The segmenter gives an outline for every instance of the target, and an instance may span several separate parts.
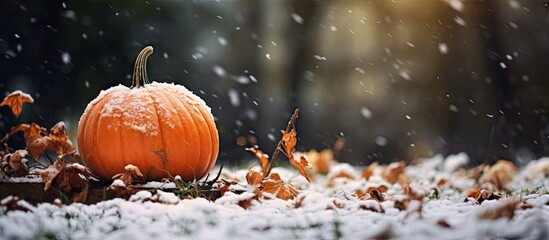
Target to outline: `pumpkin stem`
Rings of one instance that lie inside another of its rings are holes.
[[[135,62],[133,75],[132,80],[132,84],[131,88],[138,88],[144,86],[144,85],[149,83],[146,66],[148,57],[153,53],[153,48],[152,46],[148,46],[144,48],[143,48],[140,53],[139,53]]]

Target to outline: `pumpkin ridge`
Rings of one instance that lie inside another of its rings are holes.
[[[206,175],[211,169],[211,167],[216,163],[212,159],[216,153],[215,152],[213,148],[214,144],[214,140],[212,137],[211,127],[207,119],[202,111],[203,110],[199,108],[199,113],[202,118],[207,126],[206,131],[207,135],[205,136],[204,136],[209,144],[208,148],[208,150],[209,148],[206,168],[202,168],[204,169],[202,175]]]
[[[107,93],[104,98],[97,102],[90,110],[89,116],[86,122],[85,127],[83,131],[84,138],[88,140],[87,135],[91,134],[91,127],[97,126],[101,118],[101,112],[104,107],[105,103],[108,102],[109,98],[107,98],[110,93]],[[97,139],[97,135],[98,129],[96,128],[95,131],[92,136],[91,143],[89,142],[84,143],[86,150],[87,148],[92,155],[97,156],[99,151],[97,145],[98,144]],[[105,169],[102,164],[100,160],[95,159],[89,162],[93,162],[94,168],[96,165],[100,173],[104,173]],[[96,140],[94,145],[93,141],[94,137]],[[99,113],[93,114],[97,112],[96,109],[99,110]]]
[[[211,144],[209,160],[208,165],[206,171],[207,171],[211,170],[217,159],[219,148],[218,150],[219,142],[217,128],[216,128],[213,116],[210,112],[209,114],[204,112],[204,109],[199,109],[202,116],[208,127],[209,137],[208,135]]]
[[[164,98],[162,99],[164,99],[166,103],[170,104],[171,108],[171,109],[175,109],[175,114],[179,120],[180,129],[184,132],[186,131],[185,124],[184,125],[185,121],[184,120],[179,113],[179,111],[177,111],[177,104],[174,104],[173,100],[172,102],[172,98],[166,97],[164,97],[165,95],[160,94],[159,96]],[[181,148],[185,150],[186,151],[182,154],[185,156],[188,154],[188,150],[184,148]],[[175,161],[179,161],[183,162],[186,160],[184,159],[175,159]],[[178,151],[181,151],[181,149],[178,149]],[[189,142],[185,140],[184,142]],[[175,129],[175,126],[174,127]]]
[[[101,122],[103,118],[101,115],[102,112],[105,107],[106,102],[108,102],[109,98],[105,98],[108,100],[100,106],[97,116],[97,121],[95,125],[91,124],[95,127],[95,131],[94,135],[96,139],[96,144],[92,145],[92,152],[93,152],[98,159],[94,160],[95,163],[97,167],[102,173],[108,172],[108,169],[104,167],[100,152],[102,151],[98,148],[99,143],[98,134],[101,128],[99,127]],[[94,147],[93,146],[95,146],[95,151],[93,151]]]
[[[152,114],[157,117],[159,135],[161,140],[162,149],[160,150],[156,150],[155,149],[154,154],[160,157],[164,168],[165,168],[169,161],[166,157],[167,153],[167,147],[166,142],[164,138],[164,132],[162,128],[161,118],[159,114],[158,113],[158,108],[156,105],[155,97],[153,93],[149,91],[148,97],[150,98],[152,102],[152,106],[156,114]],[[166,170],[168,169],[164,169],[162,170]],[[163,152],[163,154],[160,153]]]
[[[186,111],[188,115],[191,120],[188,122],[191,122],[193,126],[192,129],[195,130],[199,140],[201,143],[200,135],[201,135],[193,116],[193,115],[186,104],[181,98],[177,98],[177,100],[179,100],[183,106],[184,111]],[[191,162],[195,163],[191,166],[189,166],[193,172],[193,178],[196,179],[198,175],[197,174],[196,169],[197,171],[197,165],[196,163],[200,163],[200,157],[202,154],[202,144],[200,143],[197,150],[198,154],[198,156]],[[192,145],[196,145],[196,140],[197,139],[190,139],[191,143],[195,143],[195,144]]]
[[[202,176],[206,175],[209,170],[207,168],[209,164],[210,160],[211,154],[209,150],[209,145],[207,149],[208,154],[207,158],[201,159],[203,151],[200,151],[199,159],[202,160],[198,162],[197,170],[200,172],[197,172],[197,176]],[[206,136],[206,134],[203,134],[207,132],[202,133],[197,128],[199,136],[201,148],[205,147],[201,145],[205,144],[203,143],[208,143],[210,146],[211,144],[209,129]],[[197,116],[196,116],[192,118],[196,126],[203,125],[199,122],[198,116],[202,118],[203,118],[203,116],[200,111],[197,107],[198,111]],[[205,118],[204,121],[206,121]],[[190,109],[189,112],[191,111]]]

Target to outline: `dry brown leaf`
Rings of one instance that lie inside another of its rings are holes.
[[[473,199],[478,199],[480,195],[481,189],[477,187],[472,187],[474,188],[469,189],[466,195],[468,197],[475,198]]]
[[[385,199],[383,195],[379,190],[375,189],[372,190],[368,192],[370,194],[371,198],[372,199],[377,200],[375,201],[381,202],[385,201]]]
[[[66,164],[59,159],[58,157],[54,164],[50,166],[46,169],[48,171],[40,172],[41,179],[42,177],[44,184],[44,191],[50,190],[49,189],[53,183],[53,182],[61,172],[62,171],[66,168]]]
[[[1,171],[10,177],[21,177],[26,176],[29,172],[28,166],[26,164],[26,159],[24,158],[27,154],[27,151],[23,150],[18,150],[13,153],[7,154],[4,156],[2,160]]]
[[[334,155],[332,150],[328,149],[325,149],[320,152],[315,151],[317,150],[312,150],[306,153],[306,156],[309,162],[312,166],[312,169],[314,173],[316,173],[324,175],[328,174],[334,161]]]
[[[266,154],[261,150],[259,148],[257,145],[255,145],[251,148],[246,148],[246,151],[249,151],[253,153],[259,161],[260,163],[263,175],[265,175],[269,170],[269,156]]]
[[[268,179],[264,180],[262,183],[262,188],[264,192],[270,193],[277,197],[281,199],[286,200],[292,199],[297,196],[298,192],[296,188],[293,185],[289,184],[285,184],[277,173],[271,173]]]
[[[300,160],[298,161],[297,162],[294,158],[290,159],[290,163],[297,169],[298,169],[299,173],[304,177],[310,182],[310,179],[307,173],[307,169],[309,166],[307,159],[306,160],[305,156],[300,156]]]
[[[393,163],[387,166],[384,170],[382,174],[382,177],[387,181],[392,184],[396,183],[397,182],[400,175],[405,172],[405,166],[404,162],[400,162],[396,163]]]
[[[127,187],[131,186],[135,179],[139,179],[143,178],[143,175],[138,167],[134,165],[130,164],[129,164],[124,167],[125,172],[124,173],[120,173],[113,176],[112,179],[120,179],[124,184]]]
[[[3,138],[0,142],[4,142],[10,137],[14,134],[21,131],[23,133],[25,141],[28,141],[29,139],[36,138],[48,135],[48,131],[44,128],[34,122],[29,125],[30,124],[20,124],[11,128],[10,132]]]
[[[51,144],[52,140],[50,137],[46,136],[44,137],[33,137],[28,139],[27,142],[27,146],[26,148],[29,153],[34,159],[38,159],[39,156],[44,155],[46,150],[50,144]]]
[[[517,200],[511,200],[506,202],[501,206],[494,208],[489,208],[480,213],[479,216],[480,219],[486,219],[493,220],[498,219],[504,217],[508,217],[506,218],[511,219],[514,217],[514,213],[517,208],[517,207],[521,201]]]
[[[254,198],[249,198],[242,200],[238,201],[238,205],[244,209],[248,209],[252,206],[252,202]]]
[[[479,191],[481,192],[480,193],[477,199],[477,201],[480,205],[484,200],[499,200],[501,197],[489,191],[483,189]]]
[[[17,90],[7,95],[0,104],[0,106],[8,106],[16,117],[20,115],[24,103],[34,103],[33,99],[30,95],[23,92],[19,90]]]
[[[505,188],[509,182],[511,182],[517,171],[515,165],[511,162],[503,160],[499,160],[492,166],[486,171],[484,173],[480,179],[480,183],[487,187],[491,187],[496,190],[501,190]]]
[[[362,171],[361,176],[363,178],[367,180],[372,176],[375,170],[379,165],[378,162],[372,162],[367,168]]]
[[[13,211],[21,211],[26,212],[30,211],[27,204],[23,204],[17,196],[9,196],[3,199],[2,200],[2,204],[1,202],[0,206],[4,207],[6,212]]]
[[[438,225],[444,228],[452,228],[450,224],[445,220],[444,219],[440,219],[435,223]]]
[[[232,185],[235,185],[239,183],[235,181],[229,181],[222,179],[217,181],[216,182],[216,186],[219,191],[221,196],[224,196],[225,193],[230,191],[229,187]]]
[[[404,211],[407,210],[408,206],[410,202],[410,199],[408,198],[403,198],[405,199],[401,199],[395,200],[395,202],[394,207],[400,210],[400,211]]]
[[[289,159],[293,159],[293,152],[295,151],[295,147],[297,144],[297,133],[294,127],[290,132],[284,131],[286,130],[281,130],[282,135],[283,133],[282,139],[283,143],[282,148],[283,152],[288,158]]]
[[[259,172],[253,170],[249,170],[247,174],[246,175],[246,179],[248,184],[251,185],[255,186],[260,185],[263,179],[263,175]]]

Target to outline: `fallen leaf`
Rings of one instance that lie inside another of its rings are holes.
[[[113,176],[112,179],[117,179],[121,180],[124,184],[126,186],[131,186],[135,179],[139,179],[143,177],[143,175],[138,167],[134,165],[130,164],[129,164],[124,167],[125,172],[124,173],[120,173]]]
[[[19,197],[15,196],[9,196],[1,200],[0,205],[0,206],[4,207],[6,212],[13,211],[20,211],[27,212],[31,210],[30,208],[30,204],[29,204],[23,200],[20,200]]]
[[[375,189],[372,190],[368,192],[370,194],[371,198],[379,202],[383,202],[385,199],[383,195],[379,190]]]
[[[363,178],[367,180],[371,177],[376,169],[379,165],[378,162],[372,162],[367,168],[362,171],[361,176]]]
[[[511,182],[513,178],[516,173],[516,169],[515,165],[511,162],[503,160],[499,160],[492,166],[486,171],[484,173],[480,179],[480,183],[495,190],[503,190],[507,185],[507,184]]]
[[[46,191],[50,188],[54,181],[57,177],[66,167],[66,163],[62,162],[62,160],[58,157],[54,163],[54,164],[50,166],[45,170],[47,171],[40,172],[40,175],[43,180],[44,184],[44,191]]]
[[[238,201],[238,205],[244,209],[249,209],[252,205],[252,201],[254,200],[253,196],[252,198],[247,198],[243,200]]]
[[[269,170],[269,156],[266,154],[261,150],[259,148],[257,145],[255,145],[251,148],[247,148],[244,150],[254,153],[254,154],[259,161],[261,166],[262,172],[265,175]]]
[[[316,173],[324,175],[328,174],[334,161],[334,155],[332,150],[328,149],[325,149],[320,152],[318,152],[315,150],[311,150],[305,154],[308,160],[312,167],[313,173]]]
[[[521,201],[517,200],[511,200],[506,202],[501,205],[501,206],[493,208],[489,208],[480,213],[478,217],[481,219],[486,219],[493,220],[498,219],[504,217],[508,217],[506,218],[511,219],[514,217],[514,213],[517,208],[517,207]]]
[[[466,195],[467,197],[471,197],[472,198],[477,199],[479,198],[481,189],[477,187],[472,187],[474,188],[469,189]]]
[[[264,180],[262,183],[262,188],[264,192],[270,193],[277,197],[281,199],[286,200],[292,199],[297,196],[298,192],[296,188],[293,185],[289,184],[285,184],[277,173],[271,173],[268,179]]]
[[[307,173],[307,169],[309,166],[307,159],[302,155],[299,160],[296,160],[292,158],[291,157],[290,162],[297,170],[298,168],[299,173],[304,177],[310,182],[310,179]]]
[[[253,170],[249,170],[247,174],[246,175],[246,180],[249,185],[256,186],[260,185],[263,179],[263,175],[259,172]]]
[[[405,165],[402,161],[397,163],[392,163],[387,166],[384,170],[382,174],[382,177],[387,181],[392,184],[396,183],[400,175],[405,172]]]
[[[23,92],[19,90],[17,90],[7,95],[0,104],[0,106],[8,106],[16,117],[20,115],[24,103],[34,103],[33,99],[30,95]]]
[[[27,159],[23,158],[29,153],[25,150],[18,150],[13,153],[8,154],[3,157],[2,162],[1,169],[3,173],[10,177],[24,177],[29,173],[29,169],[27,165]]]
[[[501,197],[489,191],[483,189],[479,191],[481,192],[480,193],[477,199],[478,204],[480,204],[485,200],[499,200]]]
[[[443,219],[439,219],[436,223],[438,225],[444,228],[451,228],[451,226],[447,221]]]

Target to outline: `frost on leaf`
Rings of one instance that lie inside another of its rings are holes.
[[[10,177],[21,177],[25,176],[29,173],[29,169],[27,165],[27,159],[23,158],[27,155],[27,151],[23,150],[18,150],[13,153],[7,154],[3,157],[0,165],[1,171],[5,174]]]
[[[0,106],[8,106],[16,117],[20,115],[24,103],[34,103],[33,99],[30,95],[23,92],[19,90],[18,90],[11,93],[3,99],[3,100],[0,104]]]
[[[54,164],[46,169],[46,171],[39,173],[45,184],[44,190],[46,191],[53,186],[56,186],[61,191],[72,197],[72,201],[77,202],[82,202],[86,201],[89,187],[88,182],[82,177],[91,177],[90,172],[83,166],[77,163],[69,164],[62,161],[62,155],[59,155]]]
[[[131,164],[127,164],[124,169],[124,173],[119,173],[111,178],[115,180],[109,188],[115,191],[119,197],[128,198],[133,194],[138,191],[132,187],[133,182],[137,179],[141,180],[143,177],[143,175],[138,167]]]
[[[268,179],[264,180],[262,183],[262,188],[264,192],[269,193],[281,199],[286,200],[292,199],[297,196],[298,192],[296,188],[293,185],[289,184],[285,184],[277,173],[271,173]]]

